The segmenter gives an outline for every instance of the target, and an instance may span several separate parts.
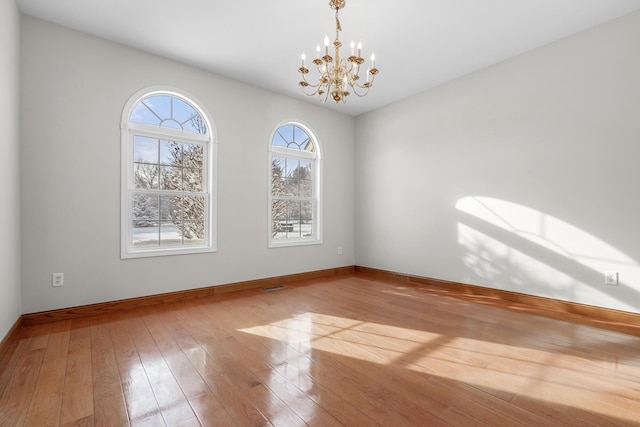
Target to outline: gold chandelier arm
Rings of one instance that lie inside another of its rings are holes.
[[[320,92],[324,93],[324,91],[321,91],[319,85],[310,85],[308,86],[303,86],[302,90],[303,94],[307,95],[308,96],[314,96],[320,94]],[[306,89],[308,88],[313,88],[310,92]]]
[[[313,96],[317,95],[321,98],[321,102],[326,102],[331,86],[331,81],[322,73],[317,83],[313,84],[308,82],[305,76],[308,72],[308,68],[307,70],[306,67],[301,67],[299,71],[302,73],[302,80],[298,83],[302,88],[302,93],[308,96]],[[323,95],[325,95],[323,100]]]
[[[367,87],[367,85],[360,85],[356,83],[355,83],[351,86],[354,94],[359,97],[363,97],[367,95],[371,86],[370,83]],[[358,89],[366,89],[362,92],[359,92]]]

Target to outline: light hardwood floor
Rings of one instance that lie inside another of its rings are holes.
[[[540,315],[517,306],[503,307],[447,296],[446,292],[408,287],[358,273],[294,284],[277,292],[250,291],[22,328],[15,350],[0,363],[0,426],[200,426],[342,426],[547,426],[617,426],[640,425],[640,337]]]

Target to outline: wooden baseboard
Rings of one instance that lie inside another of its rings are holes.
[[[570,302],[520,293],[455,282],[417,276],[360,266],[342,267],[274,277],[148,296],[27,314],[23,314],[0,344],[0,361],[13,341],[11,337],[15,336],[21,327],[118,311],[228,293],[274,286],[355,273],[360,273],[412,286],[420,287],[458,298],[466,298],[476,302],[527,311],[542,315],[598,326],[640,336],[640,314]]]
[[[28,326],[62,320],[71,319],[142,307],[169,303],[245,290],[256,289],[333,276],[354,273],[355,266],[348,266],[294,274],[208,287],[147,296],[73,307],[27,314],[23,314],[21,319],[22,325]]]
[[[538,314],[565,320],[575,321],[640,336],[640,314],[543,297],[526,294],[443,280],[423,277],[359,266],[355,266],[356,272],[413,286],[422,287],[443,292],[454,297],[465,297],[474,301],[509,308],[516,308],[520,311],[524,309]]]
[[[18,318],[2,340],[0,342],[0,366],[6,354],[10,354],[17,344],[18,340],[18,336],[20,329],[22,325],[22,317]]]

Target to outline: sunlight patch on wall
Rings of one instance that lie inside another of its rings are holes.
[[[576,283],[575,279],[524,253],[503,242],[464,224],[458,223],[458,244],[466,250],[462,258],[465,265],[474,271],[478,276],[495,281],[497,285],[507,282],[520,286],[525,286],[533,280],[548,283],[553,283],[558,288],[564,288]]]
[[[637,262],[610,244],[575,226],[543,212],[516,203],[489,197],[472,196],[459,199],[455,206],[459,213],[458,230],[458,244],[465,249],[463,261],[477,276],[490,282],[489,286],[497,285],[501,287],[533,285],[534,289],[545,290],[548,297],[576,298],[580,301],[599,299],[615,301],[615,288],[604,286],[604,271],[620,271],[620,287],[640,279],[640,267]]]
[[[503,200],[486,197],[466,197],[459,200],[455,208],[467,213],[505,230],[509,231],[550,250],[574,259],[583,264],[596,270],[611,269],[616,266],[637,265],[636,262],[614,247],[586,232],[564,221],[536,210],[517,204]]]

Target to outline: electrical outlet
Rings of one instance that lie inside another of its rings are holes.
[[[52,276],[52,286],[55,287],[62,287],[64,284],[64,274],[62,273],[53,273]]]
[[[337,252],[340,256],[343,252],[343,249],[340,245],[337,249]]]
[[[611,285],[616,286],[620,283],[619,282],[618,272],[614,271],[605,271],[605,284],[607,285]]]

